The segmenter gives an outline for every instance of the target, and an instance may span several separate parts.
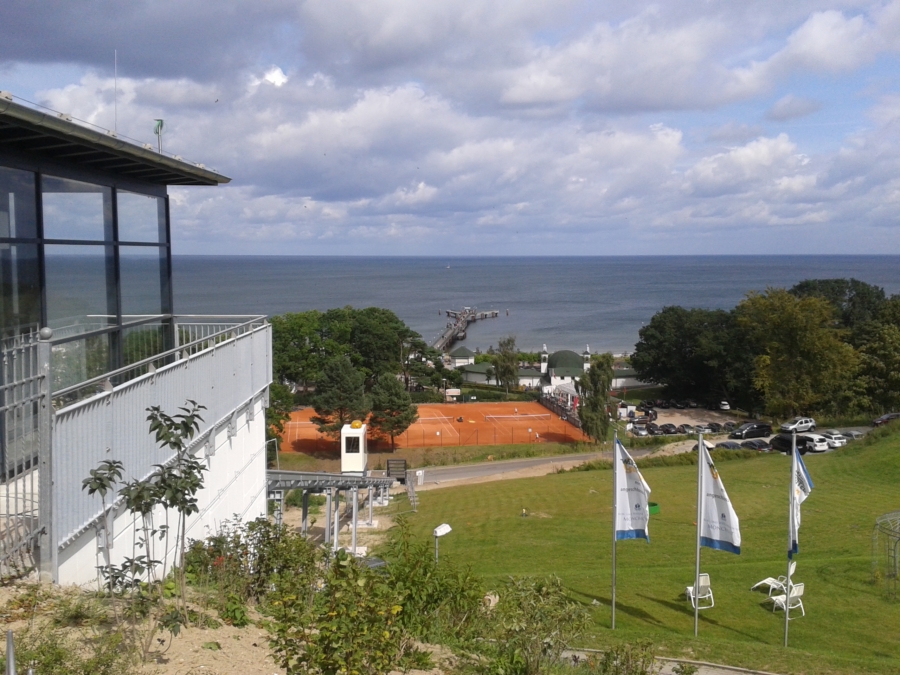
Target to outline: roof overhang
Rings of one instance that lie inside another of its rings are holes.
[[[63,118],[35,110],[0,96],[0,145],[23,153],[34,154],[56,161],[92,169],[106,171],[134,179],[162,185],[208,186],[228,183],[231,179],[206,168],[164,155],[151,148],[143,147],[120,139],[110,132],[104,133],[80,125]]]

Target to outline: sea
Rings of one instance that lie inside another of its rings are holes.
[[[900,256],[657,256],[635,257],[419,257],[173,256],[175,311],[180,314],[239,314],[270,315],[347,306],[388,308],[431,343],[447,325],[446,311],[472,307],[479,311],[498,310],[500,316],[471,324],[463,345],[484,351],[513,334],[521,351],[573,349],[621,354],[633,351],[640,329],[663,307],[673,305],[695,308],[731,309],[749,292],[774,287],[788,288],[802,280],[814,278],[853,278],[882,287],[888,295],[900,293]]]

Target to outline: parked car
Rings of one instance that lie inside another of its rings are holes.
[[[812,441],[811,451],[816,452],[826,452],[829,448],[829,444],[826,438],[819,434],[813,434],[809,433],[804,435]]]
[[[771,438],[770,443],[772,449],[784,453],[788,453],[791,451],[793,434],[781,433]],[[811,450],[812,441],[804,435],[797,435],[797,448],[801,455],[804,455]]]
[[[688,407],[693,409],[698,407],[698,405],[696,401],[692,399],[688,399],[686,402]]]
[[[668,435],[677,433],[677,429],[675,425],[670,423],[667,423],[660,426],[660,429],[663,433]]]
[[[663,409],[668,409],[672,406],[670,406],[670,402],[667,400],[658,400],[657,403],[657,407]]]
[[[780,430],[783,432],[789,432],[796,431],[798,432],[815,431],[816,427],[816,423],[813,418],[803,417],[796,417],[791,420],[781,425]]]
[[[723,424],[723,430],[729,432],[733,431],[738,425],[736,422],[732,421],[728,421]]]
[[[632,435],[639,437],[645,437],[649,435],[646,427],[642,426],[633,426],[631,430]]]
[[[710,429],[705,423],[701,423],[694,428],[694,433],[702,433],[707,434],[712,433]]]
[[[683,434],[691,434],[695,433],[695,429],[692,425],[688,424],[682,424],[677,427],[677,432]]]
[[[852,441],[859,440],[864,437],[864,433],[854,430],[848,430],[841,433],[846,438],[848,442]]]
[[[833,429],[824,431],[821,435],[826,439],[830,448],[837,448],[845,446],[847,444],[847,440],[840,431]]]
[[[736,429],[729,434],[729,438],[738,439],[747,439],[768,436],[772,434],[772,427],[768,424],[760,422],[747,422]]]
[[[715,422],[710,422],[705,425],[712,433],[720,433],[722,430],[722,424]]]
[[[658,425],[654,423],[649,423],[645,427],[649,435],[654,436],[662,435],[663,433]]]
[[[716,444],[715,448],[731,450],[740,450],[742,445],[734,441],[723,441]]]
[[[638,425],[644,425],[652,421],[648,416],[644,415],[633,419],[633,424]]]
[[[703,442],[705,446],[708,451],[713,449],[714,447],[712,444],[705,440]],[[693,449],[692,447],[692,452],[697,452],[698,450],[698,444],[694,444]]]
[[[644,409],[652,408],[655,407],[655,402],[652,400],[642,400],[640,404]]]
[[[684,403],[680,401],[672,401],[671,404],[673,408],[678,409],[685,409],[685,406],[686,407]]]
[[[896,419],[900,419],[900,413],[896,412],[892,412],[881,416],[873,421],[872,425],[876,427],[883,425]]]
[[[724,400],[720,402],[719,401],[718,409],[721,410],[726,411],[730,411],[731,409],[729,402]]]
[[[740,445],[744,448],[761,452],[767,452],[772,449],[769,442],[760,438],[744,441]]]

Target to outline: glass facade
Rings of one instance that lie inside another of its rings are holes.
[[[0,166],[0,317],[2,321],[2,338],[32,332],[46,325],[53,330],[54,389],[75,384],[163,351],[169,344],[171,308],[167,203],[156,186],[148,186],[150,194],[106,184]]]

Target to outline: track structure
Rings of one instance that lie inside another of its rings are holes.
[[[493,310],[478,312],[476,308],[465,307],[461,310],[444,310],[449,320],[444,331],[431,346],[441,351],[447,351],[456,341],[465,339],[468,325],[476,321],[491,318],[496,318],[500,315],[498,310]]]

